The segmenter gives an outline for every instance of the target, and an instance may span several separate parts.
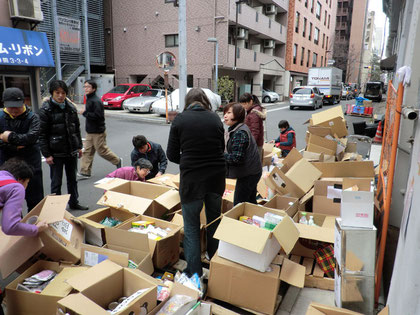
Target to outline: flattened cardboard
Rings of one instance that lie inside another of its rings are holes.
[[[292,285],[297,287],[302,288],[304,287],[305,277],[305,267],[286,258],[284,258],[282,264],[280,278],[280,280],[284,281]]]
[[[329,306],[314,302],[311,302],[305,314],[306,315],[364,315],[361,313],[355,312],[350,310]]]
[[[346,177],[369,178],[373,178],[375,174],[374,171],[374,161],[345,161],[343,162],[323,162],[325,163],[317,162],[312,162],[313,167],[314,166],[322,172],[322,177]]]

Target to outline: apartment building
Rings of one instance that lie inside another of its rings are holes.
[[[374,48],[375,26],[375,12],[371,11],[368,15],[365,30],[364,42],[363,43],[362,62],[360,78],[360,83],[362,88],[365,86],[366,82],[370,81],[372,69],[372,60],[374,52]]]
[[[337,7],[337,0],[289,0],[288,27],[286,57],[286,68],[290,73],[291,88],[297,85],[303,85],[307,83],[307,77],[308,69],[312,67],[321,67],[326,66],[328,61],[332,56],[332,40],[335,28],[335,19]]]
[[[335,61],[335,66],[343,70],[343,81],[347,83],[360,83],[361,80],[362,54],[364,47],[364,32],[367,14],[368,0],[338,0],[337,7],[336,24],[334,42],[334,49],[333,58]]]
[[[287,14],[289,4],[288,0],[252,0],[248,1],[228,0],[196,0],[187,2],[187,87],[197,87],[212,88],[215,70],[215,42],[208,42],[208,38],[216,38],[218,46],[218,76],[228,76],[237,82],[237,93],[250,92],[261,97],[263,88],[277,91],[283,99],[284,93]],[[120,0],[113,2],[112,14],[113,22],[114,64],[117,83],[138,82],[159,85],[163,83],[163,71],[157,68],[155,59],[160,52],[168,51],[178,56],[178,8],[164,1],[154,1],[152,6],[147,0]],[[176,67],[169,72],[169,84],[174,88],[178,88],[178,68]],[[235,43],[237,48],[235,61]]]

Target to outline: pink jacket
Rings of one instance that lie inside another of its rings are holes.
[[[107,175],[106,177],[111,178],[119,178],[127,180],[136,181],[145,181],[145,179],[140,179],[137,174],[134,167],[130,166],[126,166],[128,167],[123,167],[119,168],[112,172]]]

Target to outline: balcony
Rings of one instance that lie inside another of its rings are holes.
[[[256,52],[250,49],[238,48],[238,52],[236,66],[238,70],[249,71],[260,71],[260,64],[264,64],[273,60],[277,60],[284,68],[285,64],[284,58],[277,57],[262,53]],[[228,45],[228,52],[227,61],[223,63],[223,68],[234,68],[235,49],[235,45]]]
[[[238,27],[243,27],[249,29],[249,33],[258,37],[262,39],[273,39],[277,41],[282,43],[286,43],[287,33],[287,27],[279,23],[245,4],[240,4],[240,7],[238,17]],[[234,23],[230,23],[234,26],[236,17],[236,6],[235,1],[230,1],[229,20]]]
[[[280,13],[284,12],[288,12],[289,2],[289,0],[260,0],[261,3],[266,4],[275,4],[278,8],[278,12]]]

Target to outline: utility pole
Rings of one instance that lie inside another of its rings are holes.
[[[52,0],[52,12],[54,28],[54,34],[55,54],[55,59],[56,75],[56,79],[61,81],[62,77],[61,68],[60,47],[59,28],[58,24],[57,5],[56,0]]]
[[[83,0],[82,8],[84,19],[84,41],[85,47],[84,52],[85,60],[86,80],[90,80],[91,78],[90,63],[90,50],[89,45],[88,24],[88,15],[87,4],[87,0]]]
[[[178,17],[179,30],[178,34],[179,40],[178,39],[179,47],[179,112],[183,112],[185,105],[185,99],[187,88],[187,50],[186,17],[186,0],[179,0],[178,3],[179,6]]]

